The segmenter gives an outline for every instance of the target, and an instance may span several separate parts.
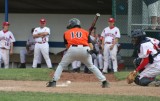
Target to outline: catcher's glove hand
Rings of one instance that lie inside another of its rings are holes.
[[[137,74],[137,71],[134,71],[130,72],[126,79],[128,84],[129,84],[133,83]]]

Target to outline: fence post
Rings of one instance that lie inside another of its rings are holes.
[[[128,34],[130,37],[131,33],[131,29],[132,25],[131,27],[132,21],[132,0],[128,0]]]

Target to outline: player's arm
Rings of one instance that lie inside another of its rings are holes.
[[[44,37],[50,34],[47,32],[43,32],[42,34],[41,32],[41,37]]]
[[[69,48],[68,45],[68,43],[65,37],[65,34],[63,37],[65,46],[67,50]]]
[[[10,54],[13,54],[13,42],[11,42],[10,45]]]
[[[39,34],[33,34],[33,38],[37,38],[41,37],[41,33],[37,33]]]
[[[26,49],[28,53],[29,49],[30,45],[28,44],[26,44]]]
[[[92,44],[90,36],[88,36],[88,41],[90,49],[91,50],[93,50],[93,44]]]
[[[120,38],[115,38],[115,40],[114,40],[112,45],[110,46],[110,50],[112,50],[114,46],[118,43],[119,39]]]

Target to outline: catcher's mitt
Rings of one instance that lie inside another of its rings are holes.
[[[126,79],[128,84],[129,84],[133,83],[137,74],[137,72],[135,71],[131,71],[133,72],[130,72]]]

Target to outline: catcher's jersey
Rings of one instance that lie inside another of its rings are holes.
[[[27,42],[26,43],[29,47],[30,45],[29,50],[34,50],[35,45],[35,41],[32,35],[30,37],[29,35]]]
[[[10,49],[10,46],[12,42],[15,42],[15,39],[11,31],[4,32],[2,29],[0,32],[0,47],[3,48]]]
[[[48,32],[49,35],[46,36],[42,38],[42,37],[35,38],[35,42],[44,42],[44,43],[49,41],[50,29],[51,28],[46,27],[40,28],[42,27],[38,27],[34,29],[33,35],[36,34],[46,32]]]
[[[154,38],[148,37],[146,38],[148,39],[154,44],[155,48],[158,48],[156,49],[160,50],[159,43],[160,45],[160,41]]]
[[[150,41],[143,43],[140,45],[140,52],[138,54],[139,58],[144,58],[148,57],[151,52],[151,54],[152,56],[156,54],[158,52],[155,47],[153,43],[152,42],[152,41],[155,42],[153,41],[154,40]],[[154,59],[154,61],[160,61],[160,54],[158,54]]]
[[[109,43],[113,43],[115,40],[115,38],[120,38],[120,32],[118,28],[117,27],[109,28],[111,27],[107,27],[102,31],[101,35],[104,39],[104,43],[109,42]]]

